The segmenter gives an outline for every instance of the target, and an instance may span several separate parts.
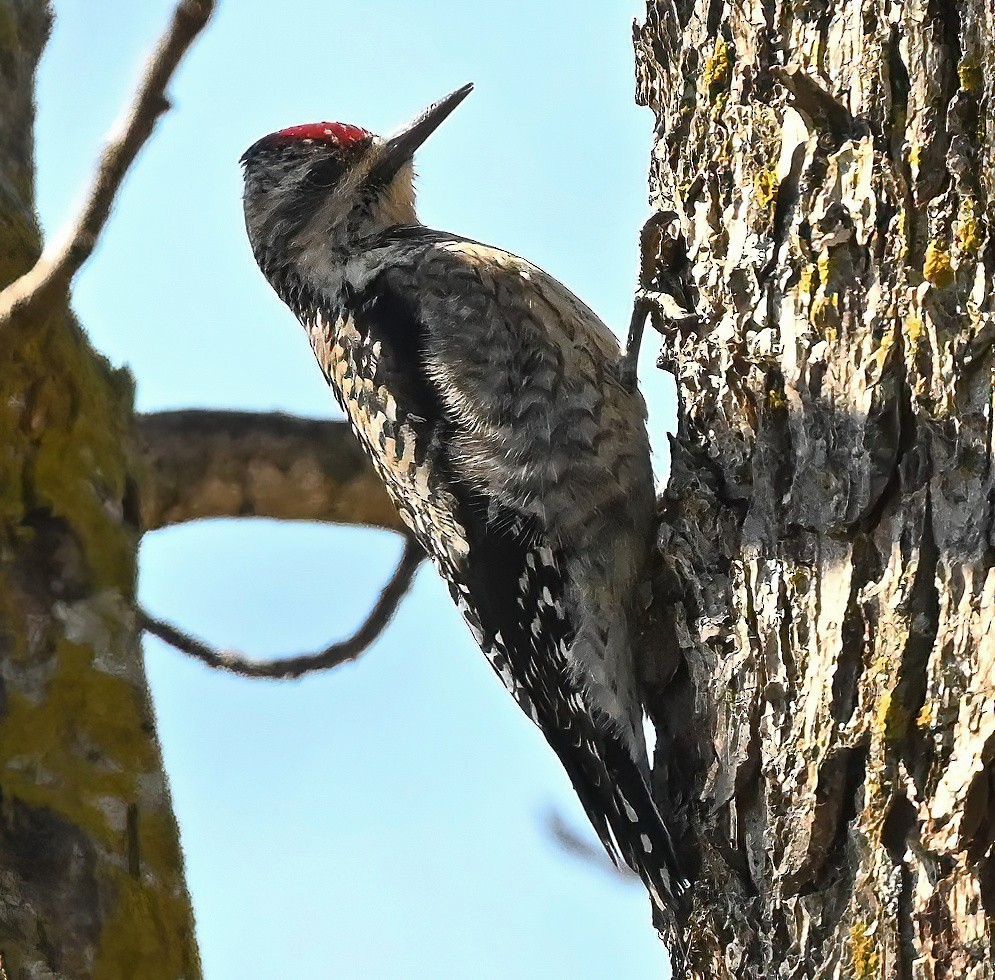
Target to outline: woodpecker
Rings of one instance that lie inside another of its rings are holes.
[[[432,106],[394,137],[383,139],[358,126],[332,122],[293,126],[261,138],[243,154],[245,224],[254,256],[266,279],[304,327],[324,376],[407,525],[430,555],[493,670],[556,752],[606,850],[640,876],[659,909],[676,909],[686,888],[669,834],[652,797],[631,638],[637,594],[653,536],[655,499],[643,398],[621,381],[621,352],[613,335],[589,308],[549,274],[509,252],[421,224],[415,214],[412,155],[472,90],[468,84]]]

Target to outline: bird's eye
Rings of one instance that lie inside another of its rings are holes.
[[[344,173],[345,167],[341,161],[333,157],[323,157],[313,162],[309,167],[306,178],[309,184],[317,188],[328,189],[338,183]]]

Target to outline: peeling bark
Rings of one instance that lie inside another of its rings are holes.
[[[636,26],[637,98],[657,115],[650,188],[657,215],[644,231],[644,286],[664,341],[660,364],[678,379],[679,419],[659,541],[663,561],[658,584],[662,637],[645,665],[652,709],[660,734],[655,778],[678,826],[696,883],[690,923],[691,977],[985,978],[995,976],[995,565],[992,413],[995,268],[992,80],[995,76],[995,9],[988,0],[850,4],[649,0],[646,22]]]

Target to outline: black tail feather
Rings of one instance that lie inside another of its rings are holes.
[[[605,734],[596,744],[570,745],[567,752],[554,745],[593,827],[613,861],[618,864],[620,859],[643,881],[656,907],[667,915],[679,917],[686,907],[689,885],[681,869],[670,834],[653,799],[644,776],[619,735]]]

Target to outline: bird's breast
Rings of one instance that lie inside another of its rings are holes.
[[[307,328],[316,358],[340,405],[398,509],[401,517],[431,553],[458,561],[468,550],[465,532],[454,516],[455,504],[432,464],[425,442],[432,437],[429,432],[420,432],[391,389],[379,376],[380,343],[363,330],[351,315],[343,313],[334,319],[319,314]]]

